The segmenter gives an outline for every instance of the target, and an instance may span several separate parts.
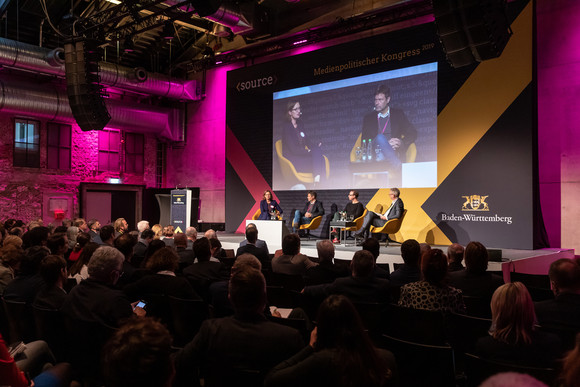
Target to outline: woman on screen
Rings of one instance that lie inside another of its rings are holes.
[[[273,198],[271,190],[266,190],[263,195],[263,199],[260,203],[260,207],[261,213],[258,219],[261,220],[271,220],[269,219],[275,220],[283,211],[277,202]]]
[[[296,101],[289,101],[287,105],[287,113],[286,117],[287,123],[284,123],[282,143],[283,153],[284,157],[291,161],[297,172],[302,172],[313,173],[314,177],[314,182],[318,183],[325,174],[325,161],[321,151],[321,147],[322,143],[312,145],[307,137],[300,121],[302,114],[300,102]]]

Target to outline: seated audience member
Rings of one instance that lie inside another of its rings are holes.
[[[322,300],[329,295],[336,294],[346,295],[352,302],[387,302],[389,297],[388,291],[389,281],[381,278],[377,278],[373,276],[374,265],[374,258],[370,252],[361,249],[354,254],[351,265],[352,273],[349,277],[338,278],[330,284],[310,286],[306,286],[303,292],[306,297],[310,297],[316,300]]]
[[[215,262],[221,262],[219,258],[227,258],[227,254],[226,252],[222,247],[222,245],[220,241],[216,238],[211,238],[209,239],[208,239],[210,243],[211,255],[210,261]]]
[[[222,263],[210,261],[211,253],[210,243],[208,239],[204,237],[199,239],[194,242],[193,248],[198,262],[193,264],[183,270],[183,274],[189,279],[194,286],[195,291],[203,297],[207,295],[209,285],[213,282],[225,279],[227,278],[227,273]]]
[[[245,234],[247,243],[243,246],[239,247],[236,254],[236,257],[246,253],[253,255],[260,260],[263,268],[267,270],[271,270],[271,261],[267,250],[263,248],[257,247],[257,240],[258,232],[255,227],[246,228]]]
[[[88,279],[88,263],[93,254],[99,246],[96,242],[88,242],[83,249],[80,255],[78,260],[72,265],[69,271],[69,278],[73,278],[77,280],[77,284],[84,280]]]
[[[562,361],[561,372],[556,385],[566,387],[578,387],[580,384],[580,334],[577,334],[573,350],[569,351],[566,355]]]
[[[163,233],[163,228],[160,224],[156,224],[152,226],[151,229],[155,234],[154,240],[155,239],[162,239]]]
[[[19,273],[7,286],[4,291],[3,297],[8,300],[23,301],[27,303],[32,304],[38,292],[44,284],[44,282],[40,274],[40,265],[43,258],[49,255],[49,251],[46,247],[40,246],[34,246],[26,250],[20,262]]]
[[[103,351],[103,366],[105,383],[106,387],[171,387],[173,377],[175,372],[172,359],[172,337],[165,326],[151,318],[143,318],[139,319],[132,319],[120,327],[109,340],[106,344]]]
[[[465,310],[465,306],[462,298],[461,291],[446,285],[447,269],[447,258],[441,249],[433,249],[423,255],[421,263],[422,280],[404,285],[401,288],[398,305],[415,309],[434,310],[440,310],[446,312],[461,312]]]
[[[333,261],[335,253],[335,248],[333,243],[330,240],[324,239],[316,243],[319,261],[317,266],[312,267],[307,270],[305,276],[305,283],[308,285],[314,285],[330,283],[340,277],[345,277],[349,275],[349,271],[347,265],[335,265]]]
[[[204,237],[208,239],[218,239],[216,231],[212,229],[208,229],[204,234]]]
[[[101,226],[100,222],[96,219],[90,219],[88,223],[89,230],[88,232],[91,237],[91,241],[96,243],[100,245],[102,241],[100,237],[100,232]]]
[[[79,232],[80,232],[79,228],[75,226],[70,226],[67,230],[66,234],[68,246],[68,251],[66,254],[65,258],[68,259],[68,256],[76,244],[76,240]]]
[[[202,325],[195,338],[175,355],[176,375],[174,386],[191,386],[199,378],[195,371],[201,368],[207,386],[223,386],[244,385],[243,381],[239,380],[240,370],[251,370],[262,376],[275,365],[297,353],[303,347],[303,341],[298,331],[292,328],[268,321],[263,314],[266,302],[266,285],[264,277],[260,271],[250,268],[232,273],[229,284],[229,297],[235,312],[234,316],[207,320]]]
[[[162,235],[162,239],[166,244],[166,246],[171,247],[173,247],[174,229],[173,225],[168,225],[163,228]]]
[[[84,232],[79,232],[76,237],[76,242],[71,251],[68,257],[69,266],[78,260],[83,249],[86,245],[91,239],[89,234]]]
[[[408,239],[401,246],[401,254],[404,264],[392,272],[390,276],[391,286],[395,287],[399,287],[408,283],[419,281],[421,276],[420,264],[421,254],[421,249],[419,243],[413,239]]]
[[[60,256],[54,255],[50,255],[42,259],[40,269],[41,275],[44,281],[44,285],[37,294],[34,303],[34,305],[41,308],[50,309],[60,309],[65,299],[67,294],[64,288],[67,277],[66,261]]]
[[[192,250],[193,248],[193,243],[197,238],[197,231],[195,227],[189,226],[191,227],[187,227],[185,234],[186,235],[188,240],[187,247],[188,250]]]
[[[297,354],[273,368],[266,378],[265,383],[266,387],[299,386],[386,386],[393,382],[396,369],[396,362],[392,353],[386,350],[375,348],[364,329],[363,325],[357,311],[348,298],[338,295],[333,295],[324,300],[318,309],[317,320],[317,326],[311,333],[310,344]]]
[[[179,265],[178,272],[182,272],[184,268],[194,263],[195,257],[193,250],[187,250],[188,241],[187,237],[184,233],[175,234],[174,241],[174,247],[176,251],[179,258]]]
[[[151,229],[145,229],[140,235],[136,244],[133,249],[133,256],[132,263],[136,268],[141,267],[141,264],[145,258],[146,251],[149,245],[154,238],[155,234]]]
[[[266,241],[265,241],[258,238],[257,237],[255,245],[259,248],[261,248],[265,249],[269,256],[269,252],[268,247]],[[257,228],[255,224],[254,223],[250,223],[246,226],[246,230],[253,227],[257,230]],[[240,241],[239,247],[242,247],[246,245],[248,241],[246,240],[248,239],[244,239],[241,243]]]
[[[137,269],[132,262],[133,249],[137,242],[137,237],[128,232],[122,234],[114,240],[114,247],[122,253],[124,257],[122,272],[122,274],[118,282],[118,287],[121,288],[137,279],[138,274],[142,274],[142,272],[137,273]]]
[[[16,271],[19,267],[20,263],[23,258],[24,253],[21,248],[18,248],[12,245],[7,246],[3,246],[0,252],[0,294],[4,294],[3,293],[7,285],[14,279]]]
[[[46,246],[49,235],[49,230],[47,227],[39,226],[32,229],[25,233],[22,238],[23,242],[23,247],[25,250],[30,247],[37,246]]]
[[[146,249],[144,258],[141,262],[140,267],[143,268],[147,265],[146,264],[147,260],[158,250],[162,248],[166,247],[166,245],[164,241],[160,239],[153,239],[149,244]]]
[[[100,237],[101,241],[100,245],[105,246],[109,246],[113,247],[113,243],[115,236],[115,229],[110,225],[106,225],[100,228]]]
[[[390,279],[390,274],[388,271],[381,268],[376,265],[376,261],[380,253],[380,244],[378,240],[374,238],[370,238],[365,240],[362,245],[362,249],[371,252],[375,260],[375,267],[373,271],[373,275],[379,278]]]
[[[23,242],[21,238],[17,236],[13,235],[8,235],[4,238],[2,246],[5,247],[11,246],[11,245],[17,248],[22,249]]]
[[[451,272],[462,270],[465,268],[462,264],[464,253],[464,247],[457,243],[454,243],[449,246],[447,251],[448,263],[448,271]]]
[[[20,227],[14,227],[8,231],[8,236],[16,236],[20,238],[21,238],[24,233],[24,230]]]
[[[58,255],[64,257],[69,248],[68,244],[68,240],[66,234],[62,233],[57,233],[49,236],[47,242],[47,246],[50,250],[52,255]]]
[[[516,372],[500,372],[485,379],[478,387],[549,387],[546,384],[538,380],[530,375]]]
[[[550,265],[549,272],[549,276],[552,290],[556,299],[543,301],[535,303],[535,310],[538,322],[543,327],[568,330],[574,330],[580,333],[580,265],[572,259],[560,259],[555,261]]]
[[[466,267],[465,270],[457,271],[450,273],[450,284],[455,287],[462,290],[463,295],[490,299],[494,291],[504,282],[500,276],[487,272],[488,262],[488,253],[486,248],[479,242],[470,242],[465,249],[464,258]]]
[[[490,330],[490,336],[479,339],[476,344],[476,354],[487,359],[528,366],[541,367],[552,367],[561,354],[560,340],[553,334],[540,331],[535,329],[535,323],[536,319],[533,302],[527,288],[520,281],[503,285],[497,288],[493,294],[491,302],[492,322]]]
[[[116,238],[125,233],[129,231],[129,229],[127,221],[123,218],[119,218],[117,219],[116,219],[113,225],[114,229],[114,238]]]
[[[178,268],[179,258],[174,250],[169,247],[164,247],[154,253],[152,257],[147,262],[146,268],[154,274],[144,276],[135,282],[128,285],[123,289],[132,301],[139,300],[149,294],[164,295],[187,299],[198,299],[199,297],[195,292],[189,282],[185,278],[176,276],[175,272]]]
[[[139,233],[140,236],[142,232],[150,228],[149,223],[149,222],[145,220],[142,220],[137,223],[137,229]]]
[[[87,223],[84,218],[75,218],[75,219],[73,222],[73,227],[77,227],[79,232],[83,232],[87,233],[89,230],[88,224]]]
[[[317,265],[318,264],[310,260],[307,256],[300,253],[300,237],[296,234],[287,234],[282,241],[282,255],[277,257],[275,256],[272,260],[272,271],[276,273],[289,274],[305,275],[307,270]]]
[[[134,314],[145,315],[145,311],[139,307],[133,308],[124,293],[114,287],[122,272],[124,257],[117,249],[107,246],[100,246],[93,254],[88,264],[89,279],[83,281],[71,290],[61,309],[64,315],[72,321],[94,322],[113,327],[117,327],[122,319],[130,317]]]

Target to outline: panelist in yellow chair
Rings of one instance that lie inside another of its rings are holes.
[[[388,85],[380,84],[375,92],[374,99],[374,111],[366,115],[363,120],[362,135],[362,140],[366,140],[367,146],[371,138],[372,149],[370,151],[372,158],[378,161],[387,161],[395,168],[400,168],[402,162],[407,162],[407,150],[411,144],[415,143],[417,136],[417,129],[411,124],[402,110],[390,106],[391,100],[391,93]]]
[[[307,201],[302,211],[298,210],[295,210],[294,218],[292,224],[293,232],[295,232],[299,229],[301,224],[308,224],[316,217],[324,215],[324,210],[322,202],[317,200],[317,193],[314,191],[309,191],[307,195]]]
[[[348,196],[349,201],[346,205],[343,211],[347,214],[347,219],[357,220],[356,219],[362,216],[365,210],[365,206],[358,200],[359,192],[355,190],[350,190]],[[334,238],[333,242],[337,243],[339,241],[338,237],[338,233],[333,229],[331,233]],[[352,231],[357,230],[354,227]]]
[[[287,107],[287,116],[286,114],[287,123],[284,124],[282,142],[284,145],[284,157],[291,161],[297,172],[304,172],[313,173],[315,183],[318,183],[322,179],[326,178],[326,163],[321,148],[322,142],[314,142],[309,139],[300,121],[302,113],[300,102],[294,100],[288,102]]]
[[[273,197],[271,190],[266,190],[263,194],[263,199],[260,203],[260,210],[261,212],[258,218],[260,220],[266,220],[277,219],[279,215],[283,213],[283,211],[277,202]]]
[[[391,188],[389,195],[392,202],[386,211],[382,214],[372,211],[368,211],[363,223],[363,225],[360,230],[355,236],[357,238],[365,238],[370,229],[371,225],[378,227],[384,226],[387,221],[391,219],[397,219],[401,217],[404,211],[404,205],[402,199],[399,198],[400,192],[398,188]]]

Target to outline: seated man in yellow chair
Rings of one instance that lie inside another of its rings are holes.
[[[293,232],[297,232],[301,224],[309,224],[312,220],[318,216],[324,215],[324,209],[322,203],[316,199],[317,195],[316,191],[309,191],[307,195],[307,201],[302,211],[295,210],[294,218],[292,224]]]
[[[399,198],[400,192],[398,188],[391,188],[389,195],[392,202],[384,214],[379,214],[373,211],[368,211],[365,217],[363,225],[359,232],[354,236],[358,239],[364,239],[369,230],[372,225],[378,227],[384,226],[387,221],[393,219],[397,219],[402,216],[404,209],[403,201]]]

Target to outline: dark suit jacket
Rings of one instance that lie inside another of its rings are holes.
[[[565,294],[560,294],[553,300],[548,300],[535,303],[536,316],[539,324],[550,328],[573,329],[580,332],[580,294],[564,293]]]
[[[263,220],[270,220],[269,214],[269,210],[268,205],[266,200],[262,200],[260,203],[260,207],[261,213],[258,219]],[[281,213],[283,213],[283,211],[279,205],[276,201],[272,199],[270,205],[273,205],[275,209]]]
[[[255,256],[261,262],[263,270],[271,270],[272,266],[271,264],[271,260],[266,249],[260,248],[255,245],[247,243],[246,245],[239,247],[236,253],[236,258],[245,253],[251,254]]]
[[[550,333],[538,331],[532,331],[531,337],[532,339],[532,344],[508,344],[497,340],[490,336],[480,338],[477,342],[475,351],[477,355],[491,360],[523,365],[538,367],[553,367],[558,359],[561,355],[561,344],[559,338],[555,335]]]
[[[341,265],[336,265],[332,263],[325,262],[321,262],[318,266],[314,266],[307,270],[304,278],[306,285],[315,285],[332,283],[335,280],[340,277],[346,277],[350,275],[349,271],[347,266]]]
[[[149,294],[164,295],[187,299],[200,299],[187,279],[181,277],[159,274],[151,274],[153,275],[148,275],[131,284],[127,285],[123,290],[131,301],[136,301]]]
[[[313,205],[311,213],[312,214],[312,218],[314,218],[318,216],[324,215],[324,210],[322,202],[318,200],[317,199]],[[310,207],[310,202],[306,202],[306,203],[301,213],[303,217],[308,210],[309,205]]]
[[[45,285],[39,292],[36,297],[34,303],[35,306],[46,309],[60,309],[65,300],[67,296],[66,291],[62,289],[55,286],[48,288]]]
[[[401,217],[403,213],[404,209],[404,204],[402,200],[403,199],[398,198],[394,204],[393,207],[387,217],[387,220],[393,219],[397,219]]]
[[[500,276],[487,272],[480,274],[475,274],[467,270],[457,271],[449,273],[450,285],[463,291],[463,295],[467,296],[485,298],[491,299],[491,297],[496,289],[504,283],[503,279]]]
[[[332,284],[323,285],[307,286],[304,290],[305,296],[321,300],[329,295],[336,294],[344,295],[354,302],[389,302],[389,296],[388,290],[389,286],[389,280],[373,277],[351,277],[337,278]]]
[[[409,121],[402,110],[390,107],[390,113],[391,133],[390,138],[397,138],[401,139],[402,144],[396,152],[398,157],[402,162],[406,162],[406,152],[410,144],[415,142],[417,138],[417,131]],[[362,139],[374,139],[378,133],[378,129],[377,112],[373,112],[366,115],[363,120]]]
[[[390,275],[391,286],[395,287],[399,287],[409,283],[415,282],[420,280],[421,276],[420,268],[417,266],[411,266],[404,264],[403,266],[393,271]]]

